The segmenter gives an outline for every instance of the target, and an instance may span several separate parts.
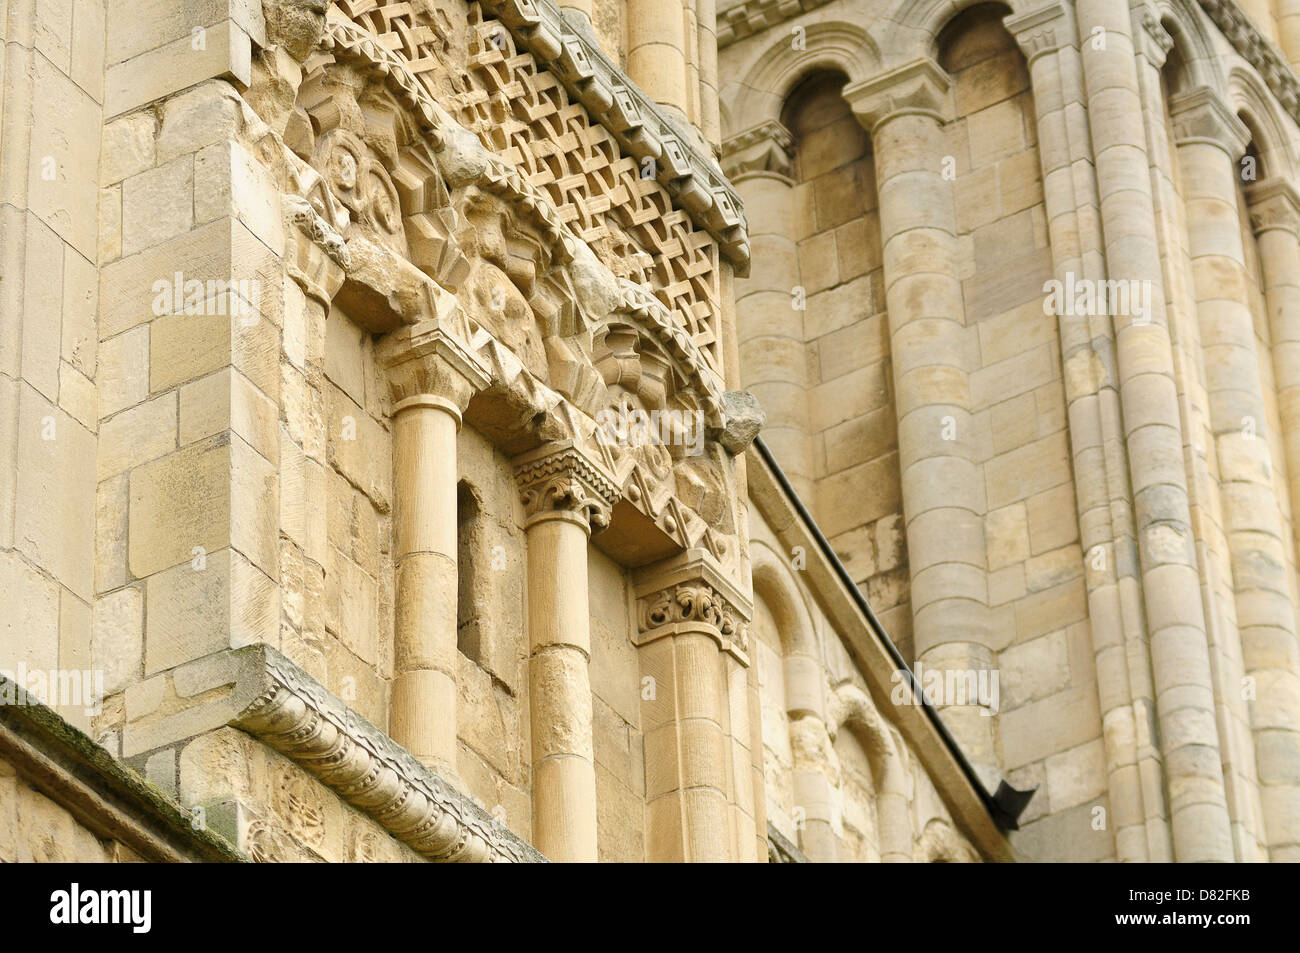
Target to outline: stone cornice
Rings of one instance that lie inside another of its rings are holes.
[[[716,24],[717,44],[720,49],[748,36],[773,27],[800,14],[825,5],[830,0],[746,0],[727,9],[719,11]]]
[[[557,445],[546,445],[515,459],[515,477],[529,522],[560,514],[577,516],[593,528],[600,528],[608,525],[612,508],[621,495],[617,484],[600,463],[586,453],[574,441],[566,441]]]
[[[1180,145],[1201,142],[1217,146],[1235,160],[1241,156],[1250,140],[1249,130],[1231,111],[1218,94],[1208,87],[1199,87],[1171,97],[1169,103],[1175,142]]]
[[[368,722],[268,645],[235,650],[251,675],[260,681],[260,690],[230,722],[290,758],[421,855],[437,861],[480,862],[533,862],[545,858],[394,742],[388,735]]]
[[[854,113],[872,134],[885,121],[898,115],[919,114],[932,116],[941,121],[947,119],[950,112],[950,79],[936,61],[928,57],[921,57],[869,80],[846,86],[842,93]]]
[[[1246,187],[1245,195],[1249,208],[1249,215],[1252,228],[1257,235],[1270,230],[1283,230],[1300,237],[1300,195],[1290,183],[1280,179],[1270,179]]]
[[[638,571],[634,577],[637,602],[638,646],[684,630],[703,630],[717,640],[721,648],[748,665],[748,623],[753,613],[753,603],[726,575],[711,553],[696,549]]]
[[[1235,49],[1258,73],[1290,116],[1300,124],[1300,81],[1281,52],[1266,39],[1250,21],[1234,0],[1198,0],[1201,7]]]
[[[484,9],[509,29],[520,46],[533,54],[538,63],[554,73],[597,122],[610,131],[622,148],[639,161],[653,160],[657,179],[695,223],[717,239],[725,256],[740,268],[748,265],[749,251],[746,225],[739,197],[711,157],[699,151],[650,98],[621,71],[588,36],[568,22],[551,0],[481,0]]]
[[[245,862],[249,859],[216,832],[194,826],[192,815],[51,709],[30,696],[21,685],[0,675],[0,758],[9,764],[24,782],[43,792],[99,837],[117,842],[148,862]]]

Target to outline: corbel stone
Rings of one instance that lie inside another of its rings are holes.
[[[1250,185],[1245,191],[1252,229],[1256,235],[1272,230],[1283,230],[1300,237],[1300,193],[1289,183],[1281,179],[1275,178]]]
[[[1174,129],[1174,141],[1179,145],[1201,142],[1217,146],[1235,161],[1243,155],[1250,138],[1249,130],[1233,113],[1220,96],[1211,88],[1203,86],[1170,97],[1169,107]]]
[[[703,632],[717,641],[721,650],[732,655],[743,664],[748,665],[748,626],[753,614],[753,603],[725,574],[716,559],[705,550],[693,549],[684,552],[679,556],[639,571],[634,578],[637,605],[638,647],[683,632]]]
[[[843,90],[842,94],[854,113],[866,128],[873,134],[884,121],[899,115],[916,114],[932,116],[941,123],[951,117],[952,107],[950,92],[951,81],[947,74],[933,58],[921,57],[872,79],[848,85]]]

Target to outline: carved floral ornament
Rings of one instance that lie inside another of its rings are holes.
[[[516,464],[516,479],[527,517],[530,521],[558,514],[572,514],[585,522],[592,528],[602,528],[608,525],[612,508],[620,496],[617,484],[601,467],[574,444],[567,444],[559,448],[545,447],[520,459]]]
[[[727,579],[711,554],[701,550],[689,550],[667,563],[646,568],[638,573],[636,586],[638,633],[638,645],[645,645],[658,639],[686,631],[699,631],[714,638],[722,650],[733,655],[744,664],[748,664],[748,625],[753,612],[753,603]]]

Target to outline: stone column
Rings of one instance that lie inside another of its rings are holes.
[[[1160,737],[1168,791],[1175,859],[1182,861],[1231,861],[1233,852],[1221,762],[1205,615],[1203,608],[1185,471],[1182,466],[1182,432],[1174,370],[1129,7],[1125,0],[1078,0],[1078,23],[1105,30],[1106,44],[1082,43],[1081,52],[1097,177],[1109,280],[1133,281],[1150,290],[1149,306],[1140,320],[1133,315],[1114,315],[1117,367],[1126,443],[1142,450],[1128,455]]]
[[[1277,41],[1285,58],[1293,70],[1300,72],[1300,0],[1278,0],[1278,36]]]
[[[1154,699],[1142,613],[1134,528],[1114,354],[1114,331],[1108,315],[1074,315],[1066,311],[1058,315],[1080,540],[1085,556],[1088,605],[1106,757],[1107,784],[1117,856],[1122,861],[1168,860],[1170,851],[1157,739],[1152,732]],[[1038,129],[1038,144],[1055,278],[1065,287],[1074,287],[1078,280],[1101,282],[1106,276],[1098,198],[1073,10],[1061,1],[1003,20],[1025,55],[1031,77]]]
[[[762,793],[747,782],[752,766],[749,683],[742,676],[748,667],[746,630],[753,606],[706,551],[692,550],[641,570],[634,576],[642,679],[642,715],[646,769],[647,860],[654,862],[727,862],[755,860],[758,841],[753,803]]]
[[[1290,496],[1294,552],[1300,549],[1300,525],[1295,516],[1300,499],[1300,330],[1295,317],[1300,314],[1300,197],[1292,186],[1275,178],[1247,189],[1251,222],[1256,238],[1268,311],[1273,363]],[[1300,861],[1300,759],[1300,650],[1294,638],[1286,642],[1281,632],[1264,630],[1260,638],[1248,644],[1243,630],[1244,668],[1255,677],[1258,702],[1251,713],[1256,739],[1256,762],[1270,855],[1272,861]]]
[[[395,616],[394,621],[394,679],[391,697],[390,735],[424,764],[455,777],[457,746],[457,486],[456,441],[462,413],[474,392],[488,385],[488,373],[461,341],[434,318],[393,332],[381,345],[381,358],[387,366],[393,403]]]
[[[687,69],[685,27],[686,18],[682,0],[626,0],[627,55],[627,74],[654,100],[684,120],[688,114]]]
[[[1292,514],[1300,507],[1300,324],[1294,319],[1300,312],[1300,212],[1300,194],[1287,181],[1273,178],[1246,188],[1251,225],[1256,239],[1268,312],[1275,382],[1284,447]],[[1292,520],[1296,548],[1300,551],[1300,521]]]
[[[916,658],[935,670],[995,670],[998,650],[1010,640],[1011,632],[992,632],[989,616],[985,532],[986,496],[973,423],[969,379],[974,338],[966,326],[956,255],[956,223],[951,183],[942,178],[942,121],[950,110],[949,79],[935,61],[923,57],[869,81],[844,87],[844,97],[871,134],[877,176],[891,353],[895,385],[903,501],[906,518]],[[944,719],[991,792],[1001,776],[994,740],[993,717],[974,700],[945,699]]]
[[[772,119],[728,139],[723,148],[723,168],[740,195],[750,220],[751,266],[748,278],[736,280],[737,333],[741,362],[741,385],[752,391],[762,405],[767,416],[763,437],[802,500],[811,508],[814,503],[815,481],[813,445],[809,430],[807,391],[807,361],[795,222],[796,194],[791,172],[792,133]]]
[[[1243,669],[1255,682],[1256,699],[1247,697],[1259,771],[1262,754],[1277,776],[1273,755],[1289,750],[1292,759],[1300,756],[1300,700],[1288,661],[1296,658],[1296,623],[1290,569],[1293,559],[1273,480],[1267,419],[1238,208],[1237,164],[1249,140],[1249,132],[1212,90],[1200,88],[1173,97],[1170,102],[1187,219],[1188,254],[1192,264],[1198,320],[1205,356],[1205,382],[1223,497],[1223,522],[1229,550]],[[1300,847],[1300,786],[1284,782],[1281,786],[1261,787],[1265,844],[1285,850]]]
[[[607,525],[619,490],[609,475],[574,443],[544,446],[515,460],[516,478],[526,512],[529,655],[530,728],[532,741],[534,846],[554,862],[595,862],[597,858],[597,813],[592,731],[592,701],[589,671],[590,647],[587,548],[591,527]]]
[[[720,148],[721,132],[717,42],[716,33],[716,12],[717,0],[696,0],[696,15],[697,19],[700,101],[699,128],[705,140],[715,152]]]

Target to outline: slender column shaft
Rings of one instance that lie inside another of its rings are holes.
[[[593,862],[598,858],[596,792],[593,743],[587,548],[591,525],[606,526],[618,494],[612,479],[575,443],[568,441],[542,447],[516,459],[516,478],[527,515],[530,727],[532,740],[534,843],[552,861]]]
[[[592,701],[588,668],[590,652],[587,558],[588,529],[585,517],[560,511],[532,521],[527,528],[530,650],[529,671],[533,769],[534,845],[552,861],[593,862],[597,859],[596,795],[592,735]]]
[[[455,405],[435,397],[420,396],[403,401],[394,411],[394,513],[396,588],[394,681],[392,690],[391,731],[393,738],[425,764],[455,773],[457,738],[456,702],[457,588],[456,438],[461,418]]]
[[[1085,556],[1087,592],[1106,760],[1107,783],[1118,860],[1141,862],[1168,858],[1168,839],[1156,744],[1148,728],[1153,702],[1141,610],[1132,513],[1115,375],[1113,331],[1108,316],[1071,315],[1068,311],[1058,315],[1080,537]],[[1055,276],[1063,287],[1105,279],[1105,267],[1098,201],[1073,15],[1065,4],[1056,4],[1004,20],[1028,58],[1039,132],[1038,143]],[[1152,822],[1159,835],[1151,844]],[[1144,776],[1157,782],[1144,785]]]
[[[1162,750],[1169,795],[1175,859],[1231,861],[1233,853],[1215,717],[1210,661],[1184,469],[1167,463],[1182,459],[1182,436],[1154,214],[1129,9],[1124,0],[1078,0],[1077,14],[1082,34],[1102,26],[1108,41],[1103,45],[1086,42],[1081,49],[1110,280],[1150,282],[1149,314],[1115,317],[1117,361],[1126,440],[1130,446],[1141,444],[1146,452],[1129,456]]]
[[[793,233],[794,183],[779,171],[742,172],[734,181],[754,225],[750,235],[752,252],[750,277],[737,282],[737,329],[744,384],[759,399],[767,416],[763,437],[804,502],[811,507],[815,502],[815,478],[812,441],[809,430],[803,299],[801,295],[796,238]]]
[[[627,0],[627,74],[658,103],[677,111],[683,118],[688,115],[687,69],[685,27],[686,18],[682,0]]]
[[[1265,841],[1270,851],[1300,848],[1300,783],[1279,766],[1300,757],[1300,686],[1290,661],[1296,657],[1296,626],[1291,566],[1294,560],[1290,536],[1285,530],[1273,478],[1267,418],[1239,214],[1236,164],[1249,134],[1211,94],[1195,90],[1171,104],[1181,136],[1177,151],[1186,195],[1189,252],[1195,277],[1198,316],[1206,359],[1206,384],[1224,497],[1224,527],[1230,552],[1243,670],[1255,682],[1253,699],[1248,695],[1257,771],[1266,771],[1275,783],[1260,786]]]

